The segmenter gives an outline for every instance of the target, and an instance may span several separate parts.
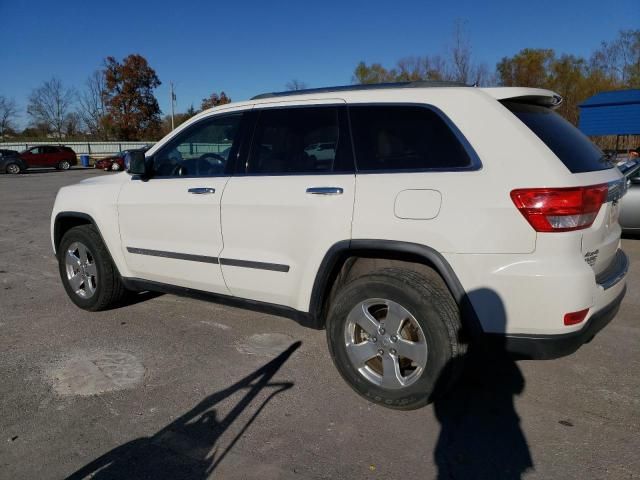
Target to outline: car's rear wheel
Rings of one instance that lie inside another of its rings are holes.
[[[115,163],[112,163],[111,168],[112,171],[118,171],[120,170],[120,166],[117,162],[113,162]]]
[[[59,272],[65,289],[71,300],[78,306],[86,310],[95,311],[107,309],[116,305],[124,299],[126,291],[115,266],[95,227],[91,225],[82,225],[71,229],[64,234],[58,249]]]
[[[58,168],[62,170],[69,170],[71,167],[71,165],[69,161],[63,160],[58,164]]]
[[[22,170],[19,164],[15,163],[9,163],[6,167],[6,173],[11,174],[17,174],[21,173]]]
[[[461,333],[460,313],[457,304],[438,275],[428,276],[400,268],[389,268],[364,275],[350,282],[337,293],[331,305],[327,321],[327,335],[330,352],[337,368],[349,385],[358,393],[369,400],[390,408],[409,410],[424,406],[446,391],[459,375],[466,346],[460,339]]]

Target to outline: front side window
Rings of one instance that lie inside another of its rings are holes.
[[[194,176],[198,177],[224,175],[230,154],[238,142],[238,133],[242,114],[238,113],[204,120],[192,126],[172,140],[153,157],[153,175],[157,177],[167,177]]]
[[[311,108],[294,108],[270,109],[261,111],[256,127],[246,173],[253,174],[310,174],[343,171],[348,168],[346,164],[351,160],[349,144],[340,136],[340,110],[335,107],[315,107]]]
[[[349,108],[358,171],[409,171],[435,169],[452,169],[469,167],[472,163],[469,153],[441,115],[429,108],[417,106],[378,105],[376,106],[354,106]]]

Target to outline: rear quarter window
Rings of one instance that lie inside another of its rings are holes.
[[[503,105],[507,108],[535,134],[538,138],[544,142],[566,167],[571,173],[583,173],[608,169],[612,167],[604,153],[579,130],[561,116],[549,108],[541,106],[515,102],[503,102]]]
[[[473,167],[470,149],[461,134],[457,134],[446,119],[433,109],[421,106],[383,105],[367,106],[349,106],[358,171],[402,171],[445,170]]]

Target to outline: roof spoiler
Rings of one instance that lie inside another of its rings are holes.
[[[538,105],[554,109],[561,105],[563,98],[558,94],[550,90],[534,88],[520,87],[498,87],[496,88],[483,88],[482,90],[501,102],[510,101]]]

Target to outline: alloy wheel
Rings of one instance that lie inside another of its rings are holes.
[[[65,254],[65,268],[68,282],[75,294],[84,299],[90,298],[95,294],[98,283],[98,276],[95,258],[87,247],[82,242],[74,242],[68,248]]]
[[[6,169],[7,173],[12,174],[16,174],[20,173],[20,168],[18,164],[12,163],[13,164],[9,164]]]
[[[350,312],[345,323],[344,339],[348,358],[359,373],[371,383],[387,389],[399,389],[409,386],[419,379],[427,364],[428,348],[424,333],[414,316],[400,304],[387,299],[373,298],[358,303]]]

